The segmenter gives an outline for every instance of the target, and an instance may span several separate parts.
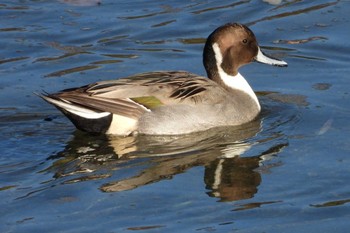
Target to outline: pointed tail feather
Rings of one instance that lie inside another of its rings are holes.
[[[80,106],[75,105],[66,100],[55,97],[45,93],[42,94],[34,93],[49,103],[53,105],[62,112],[65,116],[69,118],[74,125],[79,129],[86,132],[95,133],[106,133],[110,127],[113,118],[113,114],[108,112],[97,112],[90,109],[84,108]]]

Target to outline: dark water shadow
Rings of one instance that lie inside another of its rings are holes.
[[[250,26],[256,24],[260,22],[266,21],[270,21],[276,19],[284,18],[296,15],[308,13],[314,11],[315,11],[332,6],[333,6],[339,3],[341,1],[339,0],[335,1],[315,5],[301,9],[300,9],[293,11],[289,11],[273,15],[269,16],[266,16],[248,23],[246,25]]]
[[[249,3],[251,1],[249,0],[243,0],[245,1],[240,1],[225,5],[215,6],[214,6],[207,8],[194,11],[193,11],[190,13],[196,14],[200,14],[211,11],[215,11],[223,9],[233,8],[240,5]]]

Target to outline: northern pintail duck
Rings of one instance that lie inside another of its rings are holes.
[[[159,135],[168,135],[183,134],[206,130],[213,127],[244,124],[257,117],[261,109],[258,99],[251,87],[238,70],[242,66],[255,60],[259,62],[277,66],[287,66],[286,62],[267,56],[262,52],[252,31],[246,26],[236,23],[228,23],[214,30],[207,39],[204,48],[203,61],[207,74],[207,78],[183,71],[163,71],[143,73],[111,81],[103,81],[77,88],[64,90],[53,94],[40,94],[42,98],[56,107],[68,117],[78,129],[89,132],[122,135],[127,135],[135,133]]]

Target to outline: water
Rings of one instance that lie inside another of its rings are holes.
[[[124,1],[56,1],[23,1],[0,2],[0,150],[0,232],[275,232],[347,232],[350,225],[347,220],[350,216],[349,159],[350,144],[348,75],[349,71],[350,36],[348,32],[350,7],[349,1],[276,1],[276,5],[263,1]],[[241,127],[227,127],[179,137],[158,137],[142,136],[126,138],[88,135],[78,131],[55,109],[33,94],[42,90],[52,92],[101,80],[106,80],[152,70],[185,70],[204,75],[201,59],[203,43],[208,34],[219,25],[232,21],[249,24],[266,52],[282,58],[290,64],[286,69],[254,64],[244,67],[241,72],[258,93],[264,110],[259,119]]]

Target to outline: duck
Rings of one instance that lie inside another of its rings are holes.
[[[238,72],[239,68],[254,61],[275,66],[283,67],[287,66],[287,62],[265,54],[261,49],[253,32],[245,24],[235,23],[228,23],[216,28],[208,37],[203,48],[203,63],[208,77],[202,76],[185,71],[155,71],[137,74],[114,80],[102,81],[75,88],[67,89],[51,94],[45,92],[38,94],[42,99],[53,105],[65,115],[79,130],[91,133],[104,134],[110,134],[124,136],[139,134],[154,135],[178,135],[204,131],[215,127],[243,125],[256,119],[261,111],[259,100],[251,87],[243,76]]]

